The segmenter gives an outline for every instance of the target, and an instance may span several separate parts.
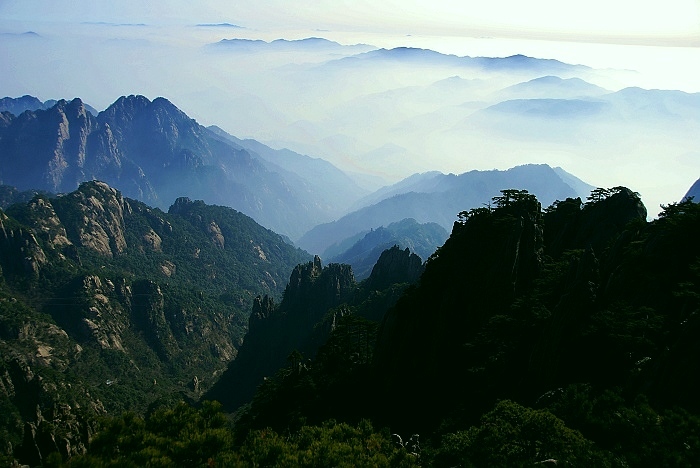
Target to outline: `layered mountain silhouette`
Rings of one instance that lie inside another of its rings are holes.
[[[700,211],[695,203],[670,204],[656,221],[647,222],[647,211],[638,194],[624,187],[593,190],[585,203],[579,197],[560,200],[544,210],[535,196],[521,190],[503,190],[490,206],[463,211],[448,240],[422,269],[411,268],[407,250],[385,250],[368,280],[359,284],[354,297],[340,265],[322,267],[319,258],[295,270],[280,307],[262,297],[256,304],[239,362],[234,361],[216,386],[216,397],[231,409],[241,404],[241,391],[251,386],[245,377],[256,374],[260,385],[251,402],[237,412],[237,429],[242,437],[256,429],[271,428],[279,433],[329,421],[353,424],[366,419],[389,426],[400,444],[402,434],[420,434],[421,441],[428,440],[419,458],[424,466],[518,466],[581,462],[591,466],[692,464],[700,447],[678,440],[692,440],[700,427],[697,398],[698,382],[686,376],[698,371],[698,280],[696,235]],[[354,298],[369,291],[368,297],[381,298],[387,283],[373,283],[392,265],[406,276],[386,276],[411,284],[395,302],[387,300],[380,326]],[[286,363],[272,376],[272,361],[282,363],[287,353]],[[326,335],[320,347],[313,340]]]
[[[43,102],[34,96],[27,95],[17,98],[4,97],[0,99],[0,112],[8,112],[15,115],[19,115],[23,112],[29,110],[29,111],[44,110],[48,109],[54,106],[58,102],[55,100],[48,100]],[[97,116],[99,112],[91,106],[84,103],[85,108],[94,116]]]
[[[298,265],[292,272],[281,302],[278,306],[273,299],[267,295],[256,298],[249,321],[249,328],[237,357],[204,397],[222,402],[231,411],[250,401],[256,390],[264,381],[291,360],[295,366],[305,366],[304,357],[313,358],[340,323],[351,316],[358,317],[375,322],[379,321],[386,310],[394,304],[408,285],[417,281],[423,271],[421,259],[407,249],[403,250],[393,247],[382,252],[367,280],[357,283],[350,265],[333,263],[324,266],[317,255],[312,262]],[[368,333],[364,338],[368,347],[372,340]]]
[[[393,223],[350,238],[339,244],[335,244],[327,249],[323,254],[323,258],[327,258],[329,263],[342,263],[351,265],[357,279],[362,280],[369,276],[383,252],[393,247],[406,249],[415,254],[423,260],[427,260],[445,241],[448,237],[448,232],[441,226],[435,223],[428,223],[420,224],[413,219],[408,218],[397,222]]]
[[[419,223],[435,222],[449,232],[457,218],[457,214],[466,207],[473,208],[485,205],[504,187],[519,187],[537,195],[544,205],[548,205],[558,199],[586,196],[591,187],[559,168],[554,169],[546,165],[525,165],[502,171],[473,171],[458,175],[437,173],[430,173],[413,176],[397,184],[378,191],[360,202],[368,205],[352,212],[335,221],[317,226],[298,239],[298,245],[310,252],[323,252],[335,243],[380,226],[385,226],[406,218],[413,218]]]
[[[256,40],[236,38],[230,39],[224,39],[214,44],[210,44],[211,47],[228,52],[232,51],[249,53],[262,52],[289,52],[297,54],[305,52],[324,53],[361,53],[376,49],[374,46],[363,44],[349,45],[342,45],[334,41],[316,37],[311,37],[297,40],[277,39],[269,42],[261,40]]]
[[[82,181],[100,179],[119,189],[126,195],[164,209],[180,196],[233,207],[251,216],[263,225],[294,238],[320,222],[331,220],[346,207],[348,197],[364,193],[351,179],[338,177],[331,180],[337,196],[333,197],[321,184],[313,184],[314,173],[304,171],[314,164],[297,170],[281,167],[234,142],[201,126],[163,97],[152,101],[142,96],[125,96],[96,116],[91,114],[80,99],[59,101],[50,108],[24,112],[19,115],[4,113],[0,122],[0,182],[22,190],[39,189],[55,193],[73,191]],[[328,164],[317,161],[323,168],[317,178],[323,181],[330,170]],[[273,151],[257,144],[255,148],[265,153]],[[298,159],[305,159],[300,155],[293,155]]]

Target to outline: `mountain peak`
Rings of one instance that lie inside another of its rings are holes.
[[[684,197],[683,196],[683,200],[685,200],[689,198],[692,198],[694,202],[699,203],[700,203],[700,179],[698,179],[691,187]]]

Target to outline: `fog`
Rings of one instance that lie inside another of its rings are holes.
[[[417,172],[432,171],[460,173],[475,169],[505,169],[519,164],[542,163],[560,167],[593,185],[607,187],[623,185],[639,192],[653,217],[661,204],[678,201],[700,175],[700,97],[686,70],[700,62],[697,48],[608,45],[507,39],[465,38],[368,33],[353,31],[283,30],[243,27],[232,21],[133,23],[128,15],[115,22],[88,22],[0,20],[0,51],[6,71],[0,76],[0,95],[14,97],[29,94],[43,100],[79,97],[101,111],[122,95],[143,94],[151,99],[163,95],[200,124],[217,125],[238,138],[253,138],[276,148],[284,147],[329,161],[345,170],[379,176],[388,184]],[[485,62],[468,58],[486,55],[503,57],[518,53],[559,61],[532,61],[521,58]],[[629,86],[684,91],[654,92],[643,89],[624,90]],[[299,39],[322,36],[340,43]],[[668,56],[676,58],[672,65],[660,66]],[[424,48],[385,50],[401,46]]]

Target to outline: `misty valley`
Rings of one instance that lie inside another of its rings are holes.
[[[31,95],[0,98],[0,464],[6,466],[82,467],[199,466],[608,466],[612,467],[695,466],[700,462],[700,218],[697,135],[700,128],[700,93],[617,86],[628,73],[518,55],[501,58],[455,56],[419,48],[343,45],[319,37],[300,40],[225,39],[206,44],[197,60],[237,63],[222,94],[203,77],[201,90],[180,98],[124,94],[103,108],[85,98],[57,96],[45,101]]]

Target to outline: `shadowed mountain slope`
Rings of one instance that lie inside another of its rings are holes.
[[[337,216],[344,208],[337,197],[328,195],[330,188],[323,185],[323,177],[301,177],[214,133],[191,119],[166,99],[158,98],[152,101],[142,96],[127,96],[120,98],[104,111],[93,117],[80,99],[59,102],[45,110],[28,111],[17,116],[5,113],[0,128],[0,182],[25,190],[45,190],[53,193],[74,191],[81,182],[94,179],[102,180],[119,189],[126,195],[164,209],[180,196],[203,200],[209,203],[230,206],[252,217],[262,224],[294,239],[313,226]],[[340,194],[351,200],[364,193],[356,187]],[[352,181],[347,179],[344,186],[353,187]]]

